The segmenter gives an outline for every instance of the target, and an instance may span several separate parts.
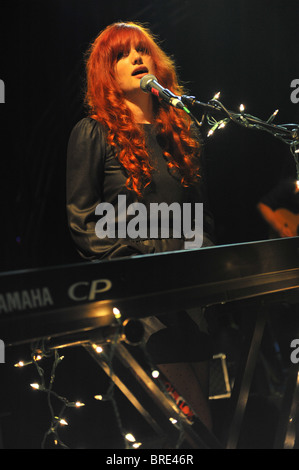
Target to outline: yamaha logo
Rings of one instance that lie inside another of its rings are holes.
[[[84,301],[96,301],[102,293],[109,291],[112,287],[112,282],[108,279],[97,279],[90,281],[80,281],[73,284],[66,288],[66,292],[58,292],[62,289],[52,289],[52,293],[46,286],[40,288],[30,289],[26,289],[19,291],[7,292],[0,295],[0,314],[6,314],[14,312],[19,312],[39,309],[45,307],[59,307],[65,297],[69,300],[77,302]]]

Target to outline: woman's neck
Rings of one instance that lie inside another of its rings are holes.
[[[125,100],[126,104],[133,114],[138,124],[149,124],[153,123],[154,118],[153,117],[153,105],[151,96],[142,92],[144,96],[138,94],[138,96],[126,97]]]

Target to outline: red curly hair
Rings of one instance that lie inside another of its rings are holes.
[[[118,159],[127,172],[128,178],[126,184],[127,188],[134,191],[141,197],[143,188],[150,183],[153,169],[150,164],[146,147],[143,128],[136,122],[132,113],[125,104],[124,95],[115,78],[115,67],[119,53],[129,51],[132,46],[142,47],[152,58],[155,67],[157,81],[177,95],[183,94],[183,88],[179,85],[173,60],[165,54],[158,44],[153,34],[143,25],[133,22],[118,22],[107,27],[98,35],[88,50],[86,63],[87,79],[87,86],[85,100],[88,107],[90,116],[100,122],[107,131],[108,143],[116,149]],[[181,185],[188,186],[197,182],[199,175],[199,156],[200,146],[198,140],[191,131],[191,120],[185,112],[166,105],[153,95],[155,116],[155,125],[169,168],[176,168],[181,177]]]

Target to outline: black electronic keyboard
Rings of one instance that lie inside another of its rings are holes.
[[[124,318],[141,318],[187,308],[211,305],[276,293],[290,293],[299,288],[299,237],[219,246],[199,249],[138,256],[94,263],[88,262],[37,269],[33,269],[0,273],[0,337],[6,346],[31,342],[39,339],[86,331],[111,325],[114,319],[112,308],[117,307]]]

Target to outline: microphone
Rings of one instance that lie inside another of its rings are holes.
[[[147,93],[149,92],[162,99],[172,106],[181,109],[185,109],[184,105],[181,101],[181,98],[172,93],[171,91],[163,87],[158,83],[157,78],[153,75],[147,73],[140,81],[140,86],[143,91]]]

